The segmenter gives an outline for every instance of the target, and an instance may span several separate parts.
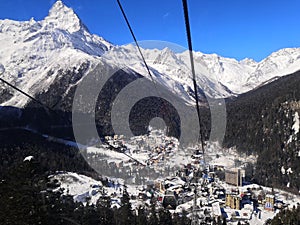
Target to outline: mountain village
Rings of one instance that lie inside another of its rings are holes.
[[[52,178],[56,180],[64,190],[64,193],[72,195],[75,201],[79,201],[85,204],[95,204],[100,197],[109,196],[112,202],[112,207],[120,207],[122,195],[125,187],[131,197],[132,210],[137,210],[139,206],[148,207],[155,203],[157,209],[162,208],[168,209],[172,213],[181,213],[186,212],[194,224],[211,224],[218,221],[229,224],[264,224],[268,219],[272,219],[280,210],[298,205],[300,201],[299,196],[274,188],[261,186],[246,180],[245,166],[256,158],[250,155],[246,161],[232,150],[225,151],[217,147],[216,142],[206,146],[208,150],[204,155],[197,147],[188,147],[186,152],[182,152],[178,147],[178,141],[174,138],[165,136],[162,131],[154,130],[149,135],[134,137],[128,141],[122,136],[106,137],[106,143],[87,148],[87,159],[96,171],[101,171],[101,176],[98,181],[88,177],[74,173],[59,173]],[[224,160],[225,155],[228,160]]]

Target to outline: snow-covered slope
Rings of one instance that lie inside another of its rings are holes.
[[[257,62],[252,59],[246,59],[239,61],[232,58],[225,58],[215,54],[206,54],[199,52],[194,52],[194,58],[196,74],[199,86],[209,97],[228,97],[236,94],[240,94],[251,90],[263,84],[266,84],[278,77],[292,73],[300,69],[300,48],[283,49],[273,53],[268,57],[260,62]],[[142,49],[145,58],[157,80],[169,87],[169,89],[178,92],[188,93],[192,86],[189,56],[189,51],[185,51],[181,53],[175,53],[166,47],[164,50],[152,49]],[[118,46],[113,48],[104,55],[113,62],[117,61],[119,65],[125,65],[143,74],[147,72],[141,60],[138,52],[135,46],[131,45],[126,46]]]
[[[88,67],[81,76],[85,75],[100,61],[105,61],[111,64],[129,68],[147,77],[147,71],[141,59],[135,46],[131,45],[121,46],[115,46],[98,36],[90,33],[73,10],[67,7],[59,0],[51,8],[47,17],[40,21],[31,20],[22,22],[9,20],[0,20],[0,70],[1,76],[22,90],[32,95],[36,95],[47,90],[51,84],[60,80],[64,71],[77,71],[82,64],[86,63]],[[250,58],[239,61],[231,58],[226,58],[213,54],[205,54],[195,51],[194,55],[198,84],[207,96],[216,98],[232,96],[246,92],[281,76],[297,71],[300,67],[300,48],[281,49],[260,62],[256,62]],[[162,50],[154,49],[142,49],[143,53],[155,80],[163,85],[189,102],[193,102],[193,87],[191,77],[188,50],[177,54],[167,48]],[[0,87],[1,99],[0,104],[23,107],[28,103],[28,99],[12,89],[8,89],[1,83]]]
[[[45,91],[58,77],[64,71],[70,69],[77,70],[83,63],[88,62],[91,66],[96,63],[97,58],[110,48],[111,44],[100,37],[90,34],[87,29],[82,23],[73,10],[66,7],[61,1],[57,1],[53,6],[50,11],[48,16],[42,21],[36,21],[32,19],[29,21],[21,22],[9,20],[0,20],[0,63],[2,72],[1,76],[22,90],[32,95]],[[9,105],[23,107],[29,100],[18,92],[12,91],[10,98],[4,100],[9,100],[3,105]],[[8,87],[1,83],[0,90]]]

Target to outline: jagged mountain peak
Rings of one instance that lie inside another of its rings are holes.
[[[80,19],[77,15],[73,10],[73,9],[68,7],[60,0],[58,0],[52,7],[49,12],[48,16],[46,17],[44,21],[49,24],[53,25],[56,28],[68,31],[68,32],[73,33],[78,31],[82,29],[82,28],[86,29],[86,28],[82,23]]]
[[[178,60],[179,61],[176,55],[175,54],[170,48],[166,47],[167,48],[162,49],[159,55],[158,55],[154,61],[154,64],[174,64],[174,62],[178,64]]]
[[[172,54],[173,52],[170,48],[166,47],[162,49],[162,53]]]
[[[255,66],[259,63],[254,60],[255,59],[249,58],[245,58],[241,60],[238,62],[245,65],[254,66]]]
[[[76,16],[77,18],[77,16],[73,10],[74,9],[70,9],[72,8],[66,6],[61,0],[59,0],[55,2],[49,11],[49,12],[48,16],[57,17],[63,16],[62,17],[67,14],[68,15]]]

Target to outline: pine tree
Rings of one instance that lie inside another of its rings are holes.
[[[155,203],[152,203],[151,206],[150,216],[148,222],[149,225],[156,225],[158,224],[158,220],[157,216],[156,211]]]
[[[136,225],[147,225],[148,223],[147,224],[147,219],[146,215],[145,210],[143,207],[139,207],[138,212],[138,214],[136,220]]]
[[[88,205],[84,207],[84,213],[82,218],[83,224],[84,225],[99,225],[101,221],[100,218],[99,214],[98,214],[94,205]]]
[[[104,196],[99,198],[96,205],[97,209],[100,219],[100,224],[103,225],[114,225],[115,223],[113,217],[114,216],[113,211],[111,208],[111,200],[109,196]]]
[[[116,211],[118,211],[116,215],[118,215],[118,218],[115,217],[117,225],[125,225],[123,224],[129,225],[134,224],[134,216],[131,209],[131,206],[129,194],[128,194],[126,186],[125,186],[123,191],[123,195],[121,198],[121,207]]]
[[[159,223],[157,224],[162,225],[173,225],[172,217],[170,212],[169,211],[164,209],[160,209],[158,215],[159,213]]]

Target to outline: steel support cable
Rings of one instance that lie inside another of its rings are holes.
[[[121,0],[117,0],[118,5],[120,9],[128,27],[136,45],[138,49],[140,55],[145,66],[153,84],[156,91],[159,97],[160,97],[160,95],[157,88],[155,81],[151,73],[148,65],[144,57],[140,47],[134,33],[132,28],[127,17],[125,12],[120,1]],[[164,102],[162,102],[163,109],[164,108],[166,108],[166,112],[170,117],[170,113],[167,107],[166,107]],[[143,164],[139,162],[139,161],[135,159],[136,162],[138,162],[143,165]]]
[[[145,66],[153,84],[158,96],[161,97],[158,91],[157,86],[149,68],[149,67],[144,57],[140,47],[134,33],[129,21],[124,10],[120,1],[121,0],[117,0],[118,5],[120,9],[128,27],[136,45],[138,49],[140,55]],[[167,107],[166,106],[164,102],[162,102],[162,108],[166,108],[166,113],[170,116],[171,114]]]
[[[27,97],[36,103],[40,105],[45,109],[48,111],[46,111],[49,115],[49,112],[51,112],[55,114],[57,116],[63,119],[64,121],[65,119],[67,123],[71,124],[71,121],[67,118],[62,117],[58,112],[53,109],[53,107],[50,107],[34,97],[24,91],[23,91],[14,85],[7,81],[2,78],[0,78],[0,81],[12,88],[16,90],[18,92]]]
[[[197,88],[197,84],[195,72],[194,63],[193,51],[192,44],[190,27],[189,18],[188,8],[187,4],[187,0],[182,0],[184,13],[185,24],[186,28],[186,32],[188,44],[189,54],[191,67],[193,84],[194,88],[195,97],[197,114],[198,118],[199,128],[199,133],[201,144],[202,151],[203,153],[203,158],[204,156],[204,151],[205,153],[204,144],[203,129],[201,117],[200,113],[199,98]]]
[[[133,29],[132,29],[128,19],[124,10],[120,1],[121,0],[117,0],[118,5],[126,22],[127,25],[133,38],[136,45],[144,63],[146,67],[148,73],[153,83],[155,83],[155,82],[152,75],[151,74],[150,70],[141,51],[140,47],[133,31]]]
[[[5,80],[1,78],[0,77],[0,81],[11,87],[22,94],[29,98],[35,102],[39,104],[45,108],[58,115],[59,115],[56,111],[51,108],[35,98],[27,93],[18,88]],[[144,166],[144,164],[125,153],[123,152],[122,152],[123,154],[132,159],[138,163]],[[56,127],[60,127],[62,126],[58,126]],[[68,122],[70,122],[69,120]]]
[[[47,109],[51,111],[53,111],[53,109],[43,103],[27,93],[18,88],[5,80],[1,78],[0,77],[0,81],[14,89],[24,95],[40,105]]]

